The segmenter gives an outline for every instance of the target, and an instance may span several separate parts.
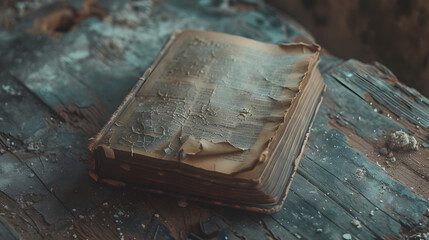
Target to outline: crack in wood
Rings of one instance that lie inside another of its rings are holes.
[[[280,238],[276,237],[273,233],[267,226],[264,221],[265,220],[260,219],[258,222],[267,232],[266,236],[271,240],[280,240]]]

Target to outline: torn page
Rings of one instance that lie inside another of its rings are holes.
[[[292,100],[298,92],[300,84],[314,55],[314,51],[310,47],[289,45],[275,45],[265,44],[244,38],[217,33],[186,31],[181,34],[120,116],[110,130],[110,144],[113,148],[161,160],[176,161],[207,170],[228,174],[235,173],[255,166],[261,159],[261,154],[273,139],[289,108]]]

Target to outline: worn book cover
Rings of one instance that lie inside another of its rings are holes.
[[[90,174],[95,180],[117,185],[130,185],[160,193],[256,211],[269,213],[278,210],[283,203],[295,172],[325,87],[318,68],[320,46],[300,43],[272,45],[237,36],[220,33],[197,31],[175,32],[151,65],[139,80],[109,121],[89,145],[91,155]]]

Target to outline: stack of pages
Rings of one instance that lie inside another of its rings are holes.
[[[274,212],[280,209],[285,199],[298,165],[325,87],[318,67],[320,46],[301,43],[272,45],[241,37],[221,33],[197,31],[184,31],[172,35],[153,63],[140,79],[108,122],[89,145],[91,154],[90,175],[98,181],[119,185],[137,186],[154,192],[266,213]]]

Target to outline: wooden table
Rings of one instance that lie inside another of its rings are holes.
[[[416,234],[428,231],[429,165],[429,149],[424,141],[429,142],[429,100],[414,90],[399,83],[391,72],[380,64],[367,65],[355,60],[340,60],[325,53],[319,66],[328,87],[325,98],[314,124],[304,155],[283,209],[276,214],[265,215],[150,194],[137,189],[117,188],[94,182],[88,175],[86,146],[90,137],[99,130],[155,56],[172,31],[184,29],[197,29],[218,31],[241,35],[265,42],[298,41],[313,41],[310,35],[294,21],[257,1],[238,1],[233,5],[222,4],[222,1],[120,1],[100,0],[95,5],[87,1],[70,1],[42,5],[41,9],[15,16],[14,30],[0,29],[0,239],[156,239],[341,239],[349,234],[354,239],[417,239]],[[378,152],[386,143],[386,136],[399,128],[415,136],[422,145],[418,151],[393,153],[397,162],[390,162]]]

